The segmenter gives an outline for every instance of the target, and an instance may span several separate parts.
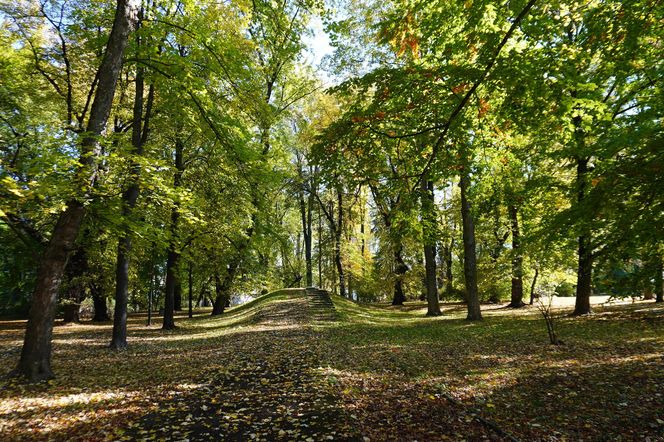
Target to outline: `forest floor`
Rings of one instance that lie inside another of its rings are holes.
[[[484,322],[465,322],[463,304],[443,304],[443,317],[424,318],[424,303],[409,303],[402,307],[358,305],[343,299],[295,289],[276,292],[212,318],[207,311],[198,311],[193,319],[177,316],[177,330],[165,332],[156,327],[145,327],[145,315],[131,315],[129,326],[129,350],[120,353],[107,350],[112,325],[88,323],[55,326],[53,367],[57,378],[47,383],[25,386],[6,379],[0,380],[0,440],[363,440],[540,440],[664,440],[664,306],[648,302],[596,307],[593,315],[571,319],[567,306],[556,311],[556,327],[564,346],[549,346],[544,323],[535,308],[513,310],[483,305]],[[25,321],[0,321],[0,373],[8,372],[18,360]]]

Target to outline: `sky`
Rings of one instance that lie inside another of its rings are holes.
[[[309,27],[313,31],[313,35],[309,36],[305,36],[303,40],[307,47],[304,59],[317,69],[320,77],[326,86],[332,85],[334,82],[330,77],[328,73],[321,68],[321,62],[324,56],[331,54],[334,50],[330,44],[330,40],[324,29],[320,17],[317,16],[312,19]]]

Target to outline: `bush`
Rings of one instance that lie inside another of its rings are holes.
[[[557,285],[555,291],[555,295],[561,297],[571,297],[575,296],[575,290],[574,285],[568,282],[561,282],[561,283]]]

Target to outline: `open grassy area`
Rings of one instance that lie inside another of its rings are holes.
[[[177,318],[178,330],[163,333],[157,326],[145,327],[145,315],[132,315],[129,327],[129,350],[117,353],[107,349],[112,325],[88,323],[55,327],[53,366],[58,378],[46,384],[23,386],[2,379],[0,386],[0,435],[2,440],[116,440],[120,439],[265,440],[386,440],[503,440],[494,427],[523,440],[664,440],[664,308],[653,303],[638,303],[596,308],[594,316],[573,318],[560,315],[556,323],[564,346],[549,346],[543,321],[534,307],[516,311],[485,305],[483,323],[466,323],[463,304],[443,304],[444,317],[425,318],[422,303],[408,303],[405,307],[361,306],[333,296],[334,316],[320,314],[324,307],[313,306],[301,289],[276,292],[229,311],[222,317],[211,318],[208,311],[197,311],[195,319]],[[19,356],[24,321],[1,321],[0,326],[0,372],[10,371]]]

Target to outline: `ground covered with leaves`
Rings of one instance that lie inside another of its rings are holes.
[[[202,310],[192,319],[178,318],[179,329],[169,332],[145,325],[145,316],[136,315],[130,318],[129,349],[119,353],[107,349],[112,324],[80,324],[55,327],[53,367],[58,377],[49,383],[27,386],[4,379],[0,382],[0,440],[420,440],[664,440],[664,308],[650,302],[597,308],[590,317],[572,318],[557,310],[557,329],[564,346],[548,346],[545,326],[536,309],[511,310],[484,306],[485,320],[480,323],[465,322],[463,305],[445,304],[442,318],[424,318],[424,305],[415,302],[404,307],[360,306],[340,298],[298,289],[275,292],[213,319]],[[17,361],[25,324],[21,321],[1,321],[0,326],[0,371],[8,372]]]

